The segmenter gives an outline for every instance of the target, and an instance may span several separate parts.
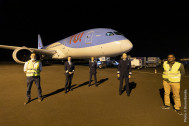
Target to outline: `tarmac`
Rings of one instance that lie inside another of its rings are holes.
[[[98,69],[97,72],[98,88],[94,85],[88,88],[89,70],[88,66],[76,65],[75,73],[73,79],[72,87],[73,91],[71,91],[66,94],[64,92],[65,80],[64,69],[64,65],[54,65],[44,66],[41,75],[41,84],[44,98],[42,102],[37,102],[37,90],[34,83],[31,92],[32,98],[32,102],[24,106],[24,102],[26,99],[26,79],[25,74],[23,71],[23,65],[15,64],[4,64],[6,63],[0,65],[0,126],[75,126],[148,126],[188,126],[189,119],[188,116],[189,111],[188,106],[188,102],[189,76],[183,76],[181,84],[181,93],[180,91],[183,116],[180,116],[175,112],[172,105],[170,110],[162,110],[163,100],[162,72],[162,68],[157,68],[157,74],[154,73],[155,68],[147,68],[139,70],[134,69],[132,70],[133,74],[130,80],[131,93],[129,97],[127,96],[125,91],[120,97],[119,92],[119,81],[116,76],[117,69],[115,68]]]

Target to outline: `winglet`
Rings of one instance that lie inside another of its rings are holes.
[[[43,44],[40,36],[38,33],[38,49],[42,49],[43,48]]]

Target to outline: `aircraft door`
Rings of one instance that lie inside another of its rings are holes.
[[[85,41],[86,44],[91,44],[92,43],[92,39],[93,37],[94,31],[91,31],[87,33]]]

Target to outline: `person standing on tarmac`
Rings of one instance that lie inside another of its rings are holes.
[[[180,85],[181,75],[184,75],[185,73],[185,72],[183,64],[180,63],[175,61],[175,56],[173,54],[169,54],[168,57],[168,61],[165,61],[163,64],[164,71],[163,74],[163,79],[164,95],[164,106],[162,106],[162,109],[170,109],[170,92],[172,88],[174,103],[175,103],[174,108],[176,112],[180,115],[182,115],[181,109],[180,92]]]
[[[32,53],[30,57],[32,59],[28,61],[27,61],[24,66],[24,72],[26,73],[27,81],[27,101],[23,104],[25,105],[29,103],[30,101],[31,103],[31,88],[34,81],[36,85],[38,90],[38,102],[41,102],[42,100],[42,92],[40,84],[40,73],[42,70],[42,65],[40,61],[38,60],[36,60],[36,54],[34,53]]]
[[[74,74],[75,68],[75,66],[73,62],[71,62],[71,56],[69,56],[68,59],[67,63],[66,61],[64,65],[65,69],[66,82],[65,85],[65,93],[69,92],[71,90],[71,86],[72,80]]]
[[[117,76],[120,80],[119,95],[123,94],[122,93],[123,85],[123,81],[125,78],[126,90],[127,96],[130,96],[129,82],[129,78],[131,78],[131,73],[132,75],[131,68],[131,62],[128,60],[127,55],[128,54],[124,53],[122,54],[122,58],[119,62],[117,74]]]
[[[94,61],[94,57],[91,57],[91,61],[89,63],[89,69],[90,73],[89,80],[89,85],[88,85],[90,88],[91,84],[92,75],[94,75],[95,82],[96,88],[98,86],[97,83],[97,79],[96,75],[97,71],[96,73],[97,65],[96,61]]]

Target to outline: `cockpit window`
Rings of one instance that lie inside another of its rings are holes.
[[[115,35],[111,32],[107,32],[106,35],[108,36],[112,36]]]
[[[117,35],[122,35],[122,34],[116,31],[117,32],[113,32]]]

